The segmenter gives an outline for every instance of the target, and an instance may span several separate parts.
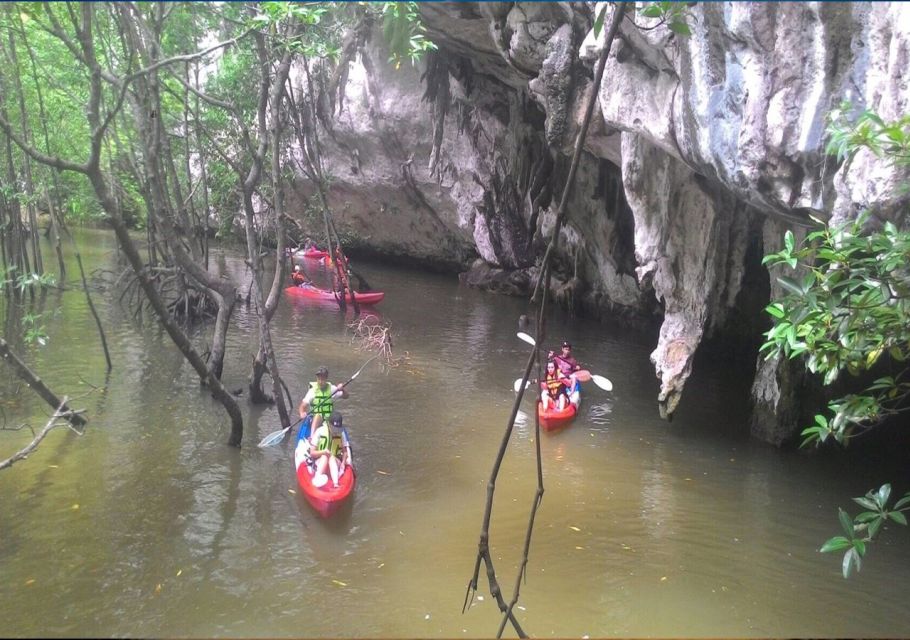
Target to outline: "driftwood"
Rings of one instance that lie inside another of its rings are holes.
[[[65,408],[68,397],[64,396],[59,406],[41,431],[37,433],[31,443],[9,458],[0,462],[0,470],[8,468],[17,462],[27,458],[38,446],[51,430],[63,426],[67,426],[79,435],[82,435],[82,432],[73,428],[72,425],[75,417],[81,419],[79,413]],[[62,419],[67,422],[61,422]]]

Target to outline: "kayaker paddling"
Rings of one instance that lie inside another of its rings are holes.
[[[336,386],[328,382],[329,371],[327,367],[321,366],[316,372],[316,381],[310,383],[310,388],[300,403],[298,411],[301,418],[305,417],[309,412],[314,414],[312,427],[314,431],[322,424],[325,418],[331,415],[334,409],[334,399],[337,395],[344,399],[349,398],[344,383]]]
[[[575,373],[582,369],[572,354],[572,345],[567,341],[563,341],[559,355],[551,350],[548,354],[548,360],[554,362],[563,376],[568,377],[571,381],[569,395],[579,392],[579,383]]]

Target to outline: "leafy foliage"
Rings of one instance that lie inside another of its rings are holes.
[[[787,296],[770,304],[765,310],[774,318],[774,325],[766,334],[767,340],[760,350],[769,357],[782,353],[790,358],[805,356],[808,370],[823,376],[824,385],[831,385],[843,371],[856,375],[872,369],[885,352],[901,364],[910,358],[910,277],[910,234],[901,232],[891,223],[886,223],[882,232],[871,234],[863,233],[864,215],[857,220],[833,229],[825,228],[808,234],[802,246],[797,249],[792,232],[787,231],[783,250],[765,257],[765,264],[799,267],[801,277],[780,276],[777,280],[787,292]],[[906,366],[901,373],[878,378],[861,393],[848,395],[831,403],[832,420],[816,415],[816,424],[804,430],[805,444],[832,438],[842,443],[856,433],[856,427],[874,422],[899,410],[910,393]]]
[[[845,372],[854,376],[881,370],[883,357],[890,360],[888,371],[861,390],[833,400],[828,405],[829,415],[817,414],[812,425],[802,430],[803,446],[823,443],[831,439],[843,445],[867,428],[907,409],[910,384],[910,234],[887,221],[879,230],[870,230],[867,213],[852,221],[833,228],[825,226],[808,234],[798,246],[792,232],[786,231],[783,250],[764,257],[764,264],[789,267],[797,275],[777,278],[786,294],[765,307],[774,322],[760,351],[768,358],[783,355],[789,358],[804,357],[809,371],[822,376],[824,385],[832,385]],[[905,117],[889,124],[872,112],[863,111],[852,124],[845,117],[850,105],[843,105],[830,116],[828,151],[842,160],[851,158],[863,147],[898,164],[910,164],[910,119]],[[897,503],[894,514],[886,509],[891,485],[883,485],[880,489],[855,500],[867,509],[853,520],[841,509],[840,520],[847,536],[828,539],[821,551],[845,551],[843,571],[845,577],[860,566],[868,544],[887,518],[904,525],[903,508],[910,500],[907,496]]]
[[[851,103],[845,102],[829,114],[829,129],[830,139],[826,149],[827,153],[834,155],[840,160],[851,159],[862,148],[868,149],[879,156],[901,165],[910,165],[910,115],[906,115],[893,122],[888,123],[871,110],[863,110],[853,123],[849,122],[849,114],[853,109]]]
[[[694,20],[694,16],[688,10],[687,3],[681,2],[662,1],[660,2],[646,2],[637,4],[639,16],[650,18],[656,18],[660,19],[655,25],[648,27],[638,27],[643,30],[652,30],[665,24],[669,30],[678,35],[685,36],[692,36],[689,20]],[[603,3],[596,16],[593,26],[594,37],[599,37],[604,23],[608,3]]]
[[[17,268],[15,265],[11,265],[5,269],[0,265],[0,292],[3,292],[6,287],[14,287],[21,293],[33,286],[43,287],[43,288],[56,286],[56,276],[51,273],[40,274],[36,273],[28,273],[16,274]]]
[[[826,541],[820,549],[823,553],[844,551],[842,570],[844,578],[849,578],[854,568],[860,571],[862,559],[866,552],[866,544],[872,540],[888,520],[906,526],[907,519],[903,512],[910,509],[910,492],[898,499],[892,508],[888,506],[891,494],[891,484],[884,484],[877,490],[871,490],[863,497],[852,499],[866,510],[852,518],[844,509],[839,509],[839,520],[845,535],[833,537]]]
[[[408,58],[413,66],[426,52],[437,49],[436,45],[425,36],[425,28],[420,19],[418,6],[416,2],[388,2],[382,3],[383,33],[390,50],[389,62],[393,63],[396,69],[400,68],[402,62]]]
[[[22,318],[23,327],[25,331],[23,338],[25,343],[30,345],[36,343],[41,346],[47,345],[48,337],[45,328],[40,322],[42,318],[42,314],[38,314],[26,313]]]

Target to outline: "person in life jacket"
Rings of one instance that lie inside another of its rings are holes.
[[[316,381],[310,383],[310,387],[300,404],[298,410],[300,418],[305,418],[308,413],[314,413],[312,425],[313,433],[321,425],[325,418],[331,415],[334,409],[334,397],[348,398],[348,394],[344,384],[338,385],[329,384],[328,377],[329,373],[327,367],[321,366],[316,372]]]
[[[542,393],[541,394],[541,400],[544,411],[555,406],[558,410],[564,410],[569,401],[568,389],[573,382],[562,374],[554,361],[550,360],[547,365],[545,380],[541,382]]]
[[[327,424],[323,424],[312,432],[308,454],[309,458],[314,461],[313,485],[319,488],[327,483],[326,470],[331,478],[334,489],[339,486],[339,480],[346,466],[351,464],[351,449],[347,434],[343,427],[343,420],[340,412],[333,412],[329,418]]]
[[[309,278],[306,275],[301,269],[300,265],[295,265],[294,270],[291,275],[291,279],[295,285],[300,286],[310,282]]]
[[[579,383],[575,376],[575,372],[582,370],[577,361],[572,355],[572,346],[567,340],[562,343],[560,354],[555,354],[552,350],[548,354],[548,359],[555,363],[563,375],[571,380],[570,390],[570,394],[578,392]]]

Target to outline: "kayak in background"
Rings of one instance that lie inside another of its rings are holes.
[[[299,297],[309,299],[325,301],[337,301],[337,296],[333,291],[322,289],[312,284],[303,284],[303,285],[287,287],[284,291],[290,296]],[[384,297],[384,292],[353,292],[353,299],[350,291],[346,291],[346,301],[351,303],[355,299],[360,304],[375,304],[381,301]]]
[[[314,247],[308,248],[310,249],[299,250],[294,253],[295,256],[310,259],[323,259],[328,257],[329,253]]]

